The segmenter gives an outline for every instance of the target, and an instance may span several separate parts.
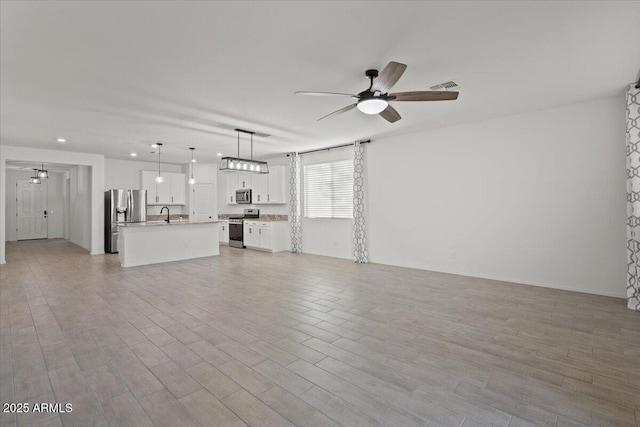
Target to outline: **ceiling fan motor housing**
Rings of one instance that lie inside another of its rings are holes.
[[[372,115],[377,114],[384,110],[388,105],[388,98],[386,94],[382,94],[378,91],[372,92],[369,90],[365,90],[359,94],[359,100],[357,104],[357,108],[364,113]]]

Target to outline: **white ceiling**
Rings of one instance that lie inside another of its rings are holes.
[[[193,146],[200,161],[215,161],[217,151],[234,156],[236,149],[235,127],[268,133],[272,137],[255,139],[254,154],[259,157],[432,128],[579,102],[594,98],[622,94],[625,85],[636,79],[640,64],[640,2],[480,2],[177,2],[163,1],[116,2],[2,1],[0,28],[0,139],[5,144],[104,154],[112,158],[128,158],[129,151],[137,151],[139,160],[154,160],[149,144],[156,141],[165,143],[163,161],[185,164],[191,156],[187,148]],[[391,59],[409,65],[394,91],[425,90],[432,85],[456,78],[464,86],[458,102],[395,103],[403,119],[393,125],[378,116],[367,116],[356,110],[317,123],[316,119],[350,103],[351,99],[294,96],[296,89],[357,93],[369,87],[363,72],[369,68],[382,69]],[[240,155],[248,156],[248,145],[243,138]],[[54,142],[59,135],[69,139],[65,145]]]
[[[32,172],[36,169],[44,169],[50,172],[63,172],[71,170],[75,165],[68,164],[52,163],[46,163],[46,164],[34,162],[24,161],[7,161],[6,168],[10,170],[18,170],[26,172]]]

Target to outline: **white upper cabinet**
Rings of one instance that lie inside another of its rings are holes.
[[[234,172],[225,172],[226,185],[227,195],[226,200],[226,204],[237,204],[235,197],[237,188],[238,190],[238,174]]]
[[[252,187],[252,181],[254,173],[246,172],[236,172],[238,181],[237,185],[238,185],[237,189],[251,189]]]
[[[147,204],[152,205],[158,203],[157,193],[155,180],[156,172],[150,171],[141,171],[141,189],[147,191]]]
[[[276,204],[282,204],[287,203],[287,199],[285,190],[286,170],[286,166],[271,166],[269,171],[268,178],[268,184],[267,203]]]
[[[236,204],[235,195],[236,190],[243,189],[252,189],[252,204],[283,204],[287,203],[286,184],[286,167],[281,165],[277,166],[269,166],[269,174],[263,174],[240,172],[226,172],[226,192],[227,190],[226,204]]]
[[[285,188],[286,170],[286,166],[269,166],[269,174],[255,174],[253,177],[253,204],[282,204],[287,203]]]
[[[252,196],[252,200],[254,204],[266,204],[268,199],[268,174],[257,174],[253,177]]]
[[[170,204],[181,205],[185,205],[186,196],[185,191],[186,185],[186,181],[185,174],[181,173],[167,173],[168,177],[164,180],[169,182],[169,190]]]
[[[186,200],[185,193],[185,174],[179,173],[164,172],[160,175],[165,179],[162,183],[156,183],[155,178],[158,172],[152,171],[141,171],[141,177],[142,189],[147,191],[147,205],[184,205]]]

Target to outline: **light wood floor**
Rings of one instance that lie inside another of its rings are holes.
[[[380,265],[356,265],[349,261],[309,255],[279,254],[224,248],[219,257],[126,269],[122,269],[115,255],[91,256],[75,245],[59,240],[7,243],[7,265],[0,267],[1,336],[0,393],[2,402],[72,402],[74,412],[63,414],[1,414],[0,425],[149,426],[287,426],[483,426],[640,426],[640,313],[626,309],[624,300]]]

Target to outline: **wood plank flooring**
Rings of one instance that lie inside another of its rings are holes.
[[[219,257],[124,269],[119,266],[117,255],[91,256],[78,247],[61,239],[7,243],[7,265],[0,266],[0,397],[2,402],[71,402],[72,413],[0,414],[1,426],[339,426],[640,426],[640,313],[625,309],[625,300],[374,264],[358,265],[347,260],[287,253],[272,254],[223,247]]]

